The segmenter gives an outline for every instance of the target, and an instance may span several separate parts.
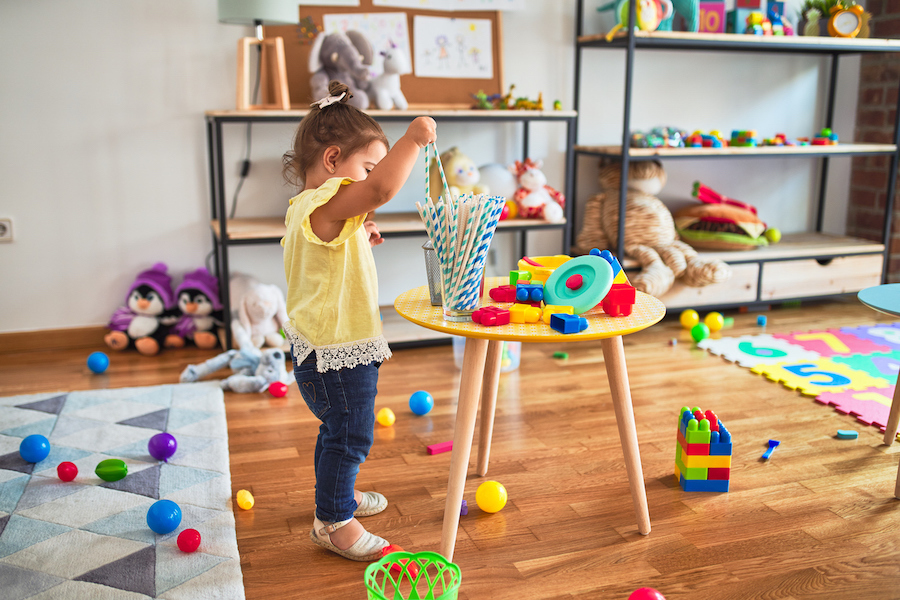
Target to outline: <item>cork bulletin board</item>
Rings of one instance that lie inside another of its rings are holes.
[[[455,109],[470,108],[476,103],[472,95],[481,90],[489,95],[505,93],[502,66],[502,38],[501,15],[500,11],[443,11],[400,9],[393,7],[374,6],[372,0],[360,0],[359,6],[319,6],[299,5],[299,20],[310,19],[321,28],[326,14],[359,13],[406,13],[410,44],[415,45],[414,20],[415,16],[440,17],[454,19],[480,19],[490,21],[492,45],[492,78],[456,78],[416,77],[415,72],[401,76],[401,88],[411,108]],[[265,26],[265,37],[279,36],[283,38],[291,108],[304,109],[317,98],[312,98],[310,92],[308,63],[311,44],[301,39],[297,25]]]

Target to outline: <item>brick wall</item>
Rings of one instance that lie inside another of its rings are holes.
[[[862,55],[855,141],[866,143],[893,143],[900,82],[900,53]],[[891,156],[862,157],[858,156],[853,158],[847,222],[847,235],[881,241],[883,234],[884,213],[887,197],[887,187]],[[870,23],[872,38],[900,38],[900,0],[868,0],[867,9],[872,15]],[[890,243],[890,257],[888,281],[900,282],[900,189],[895,192]]]

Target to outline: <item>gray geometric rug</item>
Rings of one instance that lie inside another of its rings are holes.
[[[244,599],[244,592],[232,510],[227,431],[222,391],[216,382],[45,394],[0,398],[0,596],[3,600],[162,599],[171,600]],[[158,499],[170,499],[179,505],[183,513],[181,525],[171,534],[157,535],[146,524],[147,509]],[[35,464],[25,462],[18,453],[21,440],[32,433],[47,436],[52,447],[48,458]],[[148,439],[164,430],[176,437],[178,449],[166,464],[148,455]],[[110,458],[122,459],[128,466],[128,476],[116,482],[105,482],[93,473],[98,462]],[[202,540],[199,550],[189,554],[177,549],[176,536],[188,527],[200,531]],[[75,462],[79,474],[73,482],[61,482],[55,468],[63,461]]]

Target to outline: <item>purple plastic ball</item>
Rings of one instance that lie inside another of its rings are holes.
[[[173,456],[177,448],[177,442],[174,436],[168,433],[160,433],[155,435],[149,440],[148,447],[148,451],[153,458],[164,461]]]

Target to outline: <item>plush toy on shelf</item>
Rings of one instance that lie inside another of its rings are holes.
[[[139,273],[126,294],[126,306],[118,308],[112,316],[108,326],[111,331],[104,337],[105,343],[112,349],[122,351],[132,346],[140,353],[147,356],[156,355],[163,345],[170,327],[178,320],[173,311],[174,297],[171,286],[171,278],[167,272],[167,264],[159,262],[149,269]]]
[[[440,154],[440,158],[451,194],[455,196],[466,193],[471,194],[485,194],[489,192],[488,188],[480,183],[480,174],[475,162],[455,146]],[[432,159],[429,169],[429,176],[430,196],[436,202],[443,193],[443,187],[437,161]]]
[[[264,346],[282,348],[287,344],[280,332],[283,324],[288,320],[284,295],[280,288],[273,284],[264,284],[250,276],[242,274],[234,274],[230,282],[230,297],[237,310],[231,324],[233,337],[239,348],[260,348]]]
[[[372,64],[374,54],[371,44],[363,34],[354,30],[345,32],[319,33],[310,51],[309,64],[311,95],[316,101],[329,96],[329,83],[335,79],[348,86],[351,97],[347,103],[362,110],[369,107],[369,99],[366,91],[370,84],[369,68]]]
[[[218,279],[209,273],[207,269],[202,267],[194,271],[186,274],[183,281],[175,290],[176,303],[181,315],[172,330],[166,338],[166,347],[182,348],[189,339],[198,347],[204,349],[215,348],[218,342],[217,328],[223,325],[222,316],[222,306],[219,296]]]
[[[294,376],[286,370],[286,356],[284,350],[272,348],[261,350],[253,347],[227,351],[198,365],[188,365],[180,376],[180,383],[195,382],[226,367],[231,368],[234,374],[220,381],[221,389],[242,393],[257,393],[265,391],[274,381],[289,385],[296,383]]]
[[[665,186],[666,174],[661,164],[655,161],[636,161],[629,164],[624,249],[626,255],[638,261],[641,266],[641,272],[629,278],[634,288],[654,296],[661,296],[671,288],[676,279],[688,286],[695,287],[724,282],[731,277],[731,268],[722,260],[701,258],[691,246],[679,240],[671,213],[656,195]],[[602,161],[599,177],[601,193],[590,198],[585,206],[584,225],[577,238],[575,251],[583,254],[594,248],[616,248],[618,239],[618,211],[621,174],[621,163]]]
[[[693,188],[693,196],[699,200],[700,204],[689,206],[676,212],[674,217],[676,229],[683,240],[695,248],[705,250],[748,250],[778,242],[781,237],[780,231],[774,228],[767,228],[766,224],[757,216],[757,209],[751,205],[726,197],[697,181]]]
[[[380,53],[383,58],[383,72],[372,80],[368,91],[372,104],[379,109],[388,110],[395,108],[399,110],[404,110],[408,109],[408,103],[401,89],[400,76],[411,73],[411,67],[405,52],[391,42],[391,48]]]
[[[565,219],[563,208],[565,203],[565,196],[561,193],[548,185],[546,177],[541,170],[542,162],[526,158],[525,162],[517,161],[510,167],[510,171],[516,175],[518,187],[513,198],[518,206],[518,216],[522,218],[537,218],[556,223],[561,222]]]

